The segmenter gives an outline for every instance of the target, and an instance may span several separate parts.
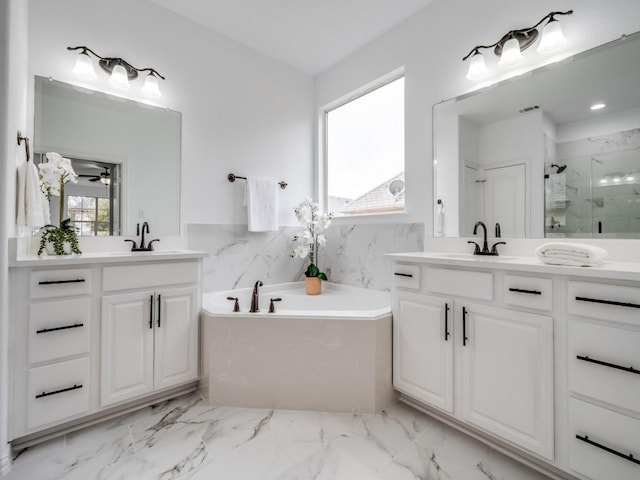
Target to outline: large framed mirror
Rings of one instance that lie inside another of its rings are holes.
[[[471,236],[475,221],[482,220],[491,230],[499,223],[502,237],[640,238],[640,55],[640,32],[562,61],[464,96],[446,101],[434,106],[434,233],[441,236]]]
[[[181,113],[144,104],[41,77],[36,77],[34,109],[35,118],[34,141],[34,155],[36,163],[48,152],[56,152],[71,160],[79,181],[75,184],[66,184],[63,218],[71,218],[80,236],[123,235],[135,235],[137,223],[148,222],[154,236],[178,236],[180,231]],[[60,218],[57,199],[51,202],[52,223]]]

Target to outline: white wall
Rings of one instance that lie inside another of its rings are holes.
[[[508,0],[495,0],[479,2],[464,0],[437,0],[426,8],[361,49],[316,79],[316,109],[370,81],[404,65],[406,74],[405,80],[406,110],[406,203],[409,214],[404,221],[426,221],[427,235],[432,234],[432,194],[432,105],[478,88],[480,84],[465,80],[467,63],[460,61],[475,45],[493,43],[509,30],[532,25],[550,11],[574,9],[574,15],[560,18],[569,43],[563,53],[567,55],[583,51],[619,37],[640,30],[640,3],[636,0],[615,0],[608,2],[593,0],[570,1],[546,0],[534,2],[515,2]],[[525,68],[532,69],[549,60],[527,50]],[[500,70],[493,63],[491,83],[507,77],[511,72]]]
[[[312,192],[313,82],[310,77],[283,65],[151,3],[125,0],[31,0],[29,11],[29,86],[33,95],[33,75],[39,75],[70,83],[81,84],[71,73],[76,54],[66,50],[67,46],[86,45],[100,55],[121,57],[137,67],[152,66],[167,78],[160,84],[163,94],[159,104],[182,112],[182,223],[246,224],[242,181],[231,185],[226,178],[229,171],[244,176],[261,176],[287,181],[290,185],[280,194],[280,221],[284,224],[295,224],[292,207]],[[110,90],[106,75],[98,71],[99,79],[89,87],[104,91]],[[134,96],[138,89],[132,88],[129,96]]]
[[[27,33],[28,29],[27,12],[27,2],[23,0],[5,0],[0,3],[0,476],[10,468],[10,457],[7,426],[9,390],[8,364],[9,354],[8,323],[8,237],[15,235],[15,193],[16,167],[18,163],[24,161],[24,146],[18,147],[16,139],[16,130],[21,130],[24,136],[28,133],[27,120]]]

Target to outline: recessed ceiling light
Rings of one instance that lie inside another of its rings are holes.
[[[633,182],[635,179],[635,177],[633,176],[627,176],[626,179],[627,182]]]
[[[602,109],[606,107],[606,104],[604,103],[595,103],[597,104],[593,104],[590,108],[592,110],[597,110]]]
[[[602,178],[599,183],[601,184],[605,184],[607,183],[607,179],[606,178]]]
[[[619,183],[621,180],[621,178],[619,177],[614,177],[613,180],[614,183]]]

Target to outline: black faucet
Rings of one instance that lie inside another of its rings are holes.
[[[506,244],[506,242],[498,242],[493,245],[490,250],[488,246],[487,237],[487,230],[486,225],[482,221],[478,221],[475,225],[472,233],[476,236],[478,227],[479,226],[483,227],[483,245],[481,250],[480,247],[476,242],[472,241],[468,241],[468,243],[476,245],[475,246],[473,255],[481,255],[498,256],[497,245]],[[496,232],[497,236],[500,232],[499,224],[496,224]]]
[[[132,252],[146,252],[153,251],[153,242],[160,241],[159,239],[154,239],[150,241],[146,246],[145,243],[145,229],[147,234],[149,233],[149,224],[145,221],[142,226],[141,235],[140,246],[138,246],[134,240],[126,239],[123,241],[132,243]],[[136,227],[137,229],[137,235],[140,234],[140,224],[138,223]]]
[[[249,312],[254,313],[259,312],[259,287],[264,285],[262,281],[257,281],[254,286],[251,299],[251,304]]]

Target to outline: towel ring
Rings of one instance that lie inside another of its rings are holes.
[[[25,141],[25,145],[26,161],[28,162],[30,159],[30,155],[29,138],[27,137],[22,136],[21,131],[17,130],[17,143],[19,146],[21,145],[23,140]]]

